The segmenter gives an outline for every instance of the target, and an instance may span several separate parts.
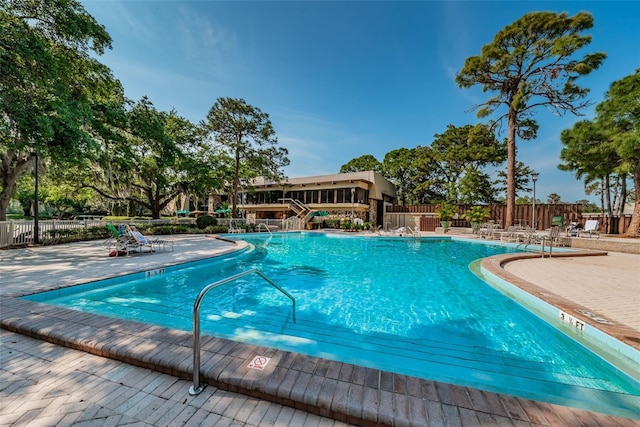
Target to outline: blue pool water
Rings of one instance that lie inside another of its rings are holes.
[[[243,253],[166,269],[163,274],[147,277],[141,274],[84,285],[78,292],[68,289],[27,297],[34,300],[80,310],[191,331],[193,302],[201,289],[206,285],[251,268],[258,268],[296,298],[296,324],[291,321],[291,301],[256,275],[250,275],[211,291],[201,307],[201,326],[203,333],[434,380],[442,381],[640,419],[640,384],[476,277],[468,268],[472,260],[516,250],[514,248],[445,239],[368,238],[310,233],[274,235],[246,235],[241,238],[252,244],[251,249]]]

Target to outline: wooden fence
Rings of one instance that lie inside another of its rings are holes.
[[[627,231],[631,223],[632,217],[631,215],[627,215],[620,217],[615,216],[610,218],[605,215],[601,213],[589,213],[587,214],[583,214],[584,219],[593,219],[598,220],[600,225],[599,230],[601,233],[608,234],[625,234]]]
[[[553,225],[552,221],[554,216],[562,216],[565,226],[571,222],[584,223],[581,204],[535,204],[535,226],[537,230],[545,230]],[[435,214],[437,205],[415,205],[407,206],[396,205],[387,207],[386,214],[408,214],[420,217],[420,231],[433,231],[440,226],[440,220]],[[515,218],[515,224],[525,226],[531,226],[533,219],[533,205],[516,205]],[[505,227],[504,222],[507,210],[506,205],[489,205],[490,221]],[[451,222],[451,227],[470,227],[471,223],[462,217],[472,205],[458,205],[458,216]]]

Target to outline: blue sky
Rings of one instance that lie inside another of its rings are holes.
[[[241,98],[270,115],[280,146],[288,148],[291,164],[285,170],[286,176],[295,177],[337,173],[342,164],[367,153],[382,161],[386,153],[394,149],[430,145],[435,134],[444,132],[448,124],[459,126],[480,122],[470,108],[490,97],[479,88],[461,89],[455,82],[455,76],[469,56],[480,54],[481,47],[491,41],[497,32],[526,13],[542,10],[573,14],[584,10],[594,15],[593,41],[582,53],[601,51],[609,55],[600,69],[577,82],[591,89],[589,100],[600,103],[611,83],[633,73],[640,65],[640,1],[408,1],[351,1],[347,2],[267,1],[82,1],[83,6],[105,27],[113,39],[113,48],[100,58],[123,84],[127,98],[137,100],[147,95],[159,110],[173,110],[196,123],[204,119],[218,97]],[[545,109],[539,109],[534,117],[540,126],[536,141],[518,141],[518,159],[540,173],[535,196],[543,200],[554,191],[567,203],[586,198],[596,201],[596,196],[585,196],[582,183],[570,173],[559,171],[560,132],[582,119],[593,118],[593,107],[584,111],[585,116],[555,116]]]

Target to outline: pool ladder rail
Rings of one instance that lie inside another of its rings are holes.
[[[412,237],[416,238],[420,238],[421,236],[420,232],[417,228],[415,229],[409,226],[406,227]]]
[[[257,269],[250,269],[208,285],[201,290],[194,303],[193,316],[193,384],[189,389],[189,395],[197,395],[204,390],[205,385],[200,383],[200,309],[203,299],[210,290],[236,280],[247,275],[255,273],[283,294],[292,301],[292,317],[293,323],[297,323],[295,314],[296,304],[295,298],[289,293],[269,278],[261,271]]]
[[[268,226],[263,223],[259,223],[256,229],[259,233],[261,228],[265,228],[269,233],[271,238],[273,235],[273,234],[271,230],[270,230]]]

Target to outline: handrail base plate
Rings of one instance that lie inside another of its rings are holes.
[[[206,387],[206,385],[205,384],[201,384],[200,386],[196,388],[192,385],[191,387],[190,385],[189,391],[188,391],[190,395],[195,396],[201,393]]]

